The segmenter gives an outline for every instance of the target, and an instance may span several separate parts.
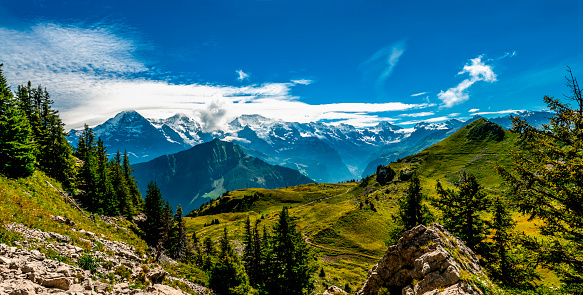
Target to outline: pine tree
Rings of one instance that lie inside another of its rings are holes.
[[[489,270],[491,278],[499,282],[508,287],[529,289],[533,287],[531,282],[535,279],[540,279],[535,270],[536,270],[537,263],[526,254],[524,248],[520,247],[519,243],[519,239],[513,231],[516,224],[511,215],[508,202],[499,197],[494,198],[491,206],[492,218],[491,226],[492,252],[488,260],[486,265]]]
[[[410,229],[420,224],[426,225],[430,223],[432,218],[429,211],[428,207],[421,203],[425,200],[425,196],[421,193],[420,178],[414,175],[410,180],[406,193],[405,199],[398,202],[399,206],[398,214],[392,218],[403,225],[404,230]]]
[[[160,238],[158,244],[164,249],[172,249],[176,240],[172,238],[173,231],[174,227],[173,215],[173,211],[167,200],[163,200],[162,218],[161,216],[162,222],[162,226],[160,230]]]
[[[245,230],[244,243],[245,247],[243,253],[243,259],[245,268],[248,275],[250,283],[253,287],[257,288],[262,282],[264,278],[262,266],[263,262],[261,240],[258,231],[258,223],[256,222],[254,226],[251,226],[251,222],[248,216],[245,223]]]
[[[221,294],[246,294],[250,291],[249,280],[244,268],[238,256],[233,249],[230,243],[228,236],[227,228],[225,226],[223,235],[219,241],[220,248],[219,259],[218,261],[211,270],[209,282],[212,289]]]
[[[66,139],[66,135],[62,121],[59,116],[57,111],[52,108],[53,103],[47,90],[40,85],[36,88],[32,88],[30,80],[27,85],[18,87],[17,96],[19,107],[26,115],[31,125],[32,137],[38,149],[37,159],[39,168],[50,176],[55,178],[61,182],[67,190],[73,190],[75,181],[75,160],[72,154],[72,148]]]
[[[118,205],[118,212],[122,215],[131,220],[135,214],[134,207],[130,198],[130,192],[128,183],[124,172],[121,163],[121,155],[118,151],[114,157],[110,160],[108,168],[113,191],[113,199],[115,199]]]
[[[177,259],[180,261],[184,259],[187,253],[187,246],[186,225],[183,216],[183,212],[180,204],[178,206],[176,213],[174,216],[175,232],[173,235],[174,241],[172,250],[173,254],[173,258]]]
[[[124,174],[126,182],[128,186],[129,191],[129,195],[131,202],[134,207],[134,213],[138,214],[143,211],[144,201],[140,192],[138,188],[137,183],[133,175],[132,177],[133,170],[130,165],[129,157],[126,150],[123,155],[122,164]]]
[[[192,238],[192,245],[193,249],[192,254],[193,254],[193,258],[192,258],[195,264],[200,266],[202,269],[203,263],[203,256],[202,247],[198,237],[197,236],[196,231],[193,231]]]
[[[31,175],[34,171],[34,166],[36,159],[35,145],[33,141],[31,127],[27,118],[17,106],[17,104],[9,87],[2,71],[2,64],[0,64],[0,172],[10,177],[25,177]]]
[[[310,252],[306,243],[301,233],[297,231],[295,223],[289,215],[288,209],[284,208],[279,214],[279,218],[274,227],[274,234],[271,244],[272,250],[271,261],[269,261],[270,277],[266,285],[267,291],[271,294],[306,294],[311,292],[313,288],[313,282],[311,277],[315,269],[311,263],[310,258]]]
[[[83,166],[81,167],[79,188],[83,191],[82,199],[82,203],[90,212],[97,212],[101,206],[101,199],[99,198],[97,189],[98,183],[97,163],[96,154],[96,146],[93,131],[85,123],[83,132],[79,139],[76,152],[77,157],[83,162]]]
[[[111,216],[119,215],[119,202],[114,194],[114,190],[111,182],[108,164],[109,163],[106,149],[102,140],[98,138],[96,153],[96,170],[97,174],[96,195],[98,207],[96,208],[96,212]]]
[[[540,234],[546,237],[531,249],[537,253],[547,267],[553,270],[560,278],[563,284],[563,290],[575,294],[583,294],[583,96],[577,81],[569,68],[567,82],[571,93],[566,97],[575,103],[574,107],[557,99],[545,95],[544,100],[548,107],[554,114],[550,119],[550,123],[543,126],[541,131],[530,125],[524,119],[513,117],[513,132],[520,134],[525,148],[512,154],[513,163],[511,170],[498,166],[498,171],[511,187],[509,194],[521,213],[528,215],[532,219],[539,219],[544,222],[539,226]]]
[[[155,182],[150,182],[147,187],[147,190],[145,200],[145,209],[146,220],[144,232],[146,233],[146,242],[150,245],[154,246],[157,245],[160,236],[162,225],[163,201],[161,193],[158,187]]]
[[[432,200],[433,205],[442,212],[442,216],[445,227],[452,233],[460,238],[473,250],[479,253],[484,253],[485,250],[480,248],[485,237],[487,230],[486,224],[481,215],[489,207],[489,200],[487,196],[483,191],[483,187],[478,183],[476,177],[463,171],[460,175],[460,181],[456,184],[457,192],[451,189],[445,189],[438,180],[437,185],[437,193],[439,197]]]

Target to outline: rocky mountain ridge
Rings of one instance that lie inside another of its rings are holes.
[[[128,151],[132,163],[144,162],[162,155],[174,153],[211,140],[215,138],[234,142],[243,147],[246,153],[259,158],[271,164],[279,165],[295,169],[318,182],[336,182],[359,178],[372,174],[377,165],[385,165],[399,158],[413,154],[445,138],[464,126],[480,117],[475,117],[465,122],[455,119],[439,123],[420,122],[411,128],[405,128],[386,122],[382,122],[373,127],[359,128],[345,124],[334,125],[318,122],[305,123],[287,122],[255,115],[242,115],[229,123],[227,130],[206,131],[202,125],[191,117],[183,114],[177,114],[166,119],[148,119],[133,111],[126,111],[93,128],[96,137],[101,137],[110,152]],[[517,114],[537,126],[548,122],[549,112],[524,112]],[[491,119],[506,129],[511,127],[510,115]],[[70,130],[68,140],[75,145],[83,130]]]

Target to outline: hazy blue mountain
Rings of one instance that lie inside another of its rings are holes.
[[[181,203],[184,212],[189,212],[204,203],[219,196],[227,191],[246,188],[277,188],[314,182],[294,169],[269,164],[257,158],[246,155],[242,148],[231,142],[220,141],[216,139],[209,142],[197,145],[187,150],[172,154],[162,156],[147,162],[139,163],[132,166],[141,193],[145,196],[147,187],[150,181],[155,181],[159,187],[163,195],[175,209]]]

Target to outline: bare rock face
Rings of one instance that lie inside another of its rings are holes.
[[[348,293],[342,289],[334,285],[332,285],[325,291],[324,291],[323,295],[347,295]]]
[[[482,271],[477,257],[462,241],[452,235],[439,224],[428,227],[419,225],[405,232],[396,245],[390,246],[381,259],[369,272],[366,281],[357,294],[361,295],[376,294],[382,288],[388,289],[392,294],[415,295],[429,294],[434,295],[449,295],[466,294],[471,295],[484,294],[471,278],[487,279]]]
[[[64,241],[71,241],[70,237],[27,227],[21,224],[7,224],[5,228],[22,234],[25,239],[14,243],[19,247],[13,247],[0,243],[0,295],[37,295],[44,294],[83,295],[188,295],[181,290],[162,284],[166,281],[180,281],[196,294],[207,294],[212,292],[205,287],[181,278],[173,277],[159,265],[146,263],[134,250],[132,246],[120,242],[107,240],[94,233],[83,230],[77,230],[88,237],[91,244],[91,249],[88,253],[83,249]],[[96,263],[95,273],[75,265],[82,255],[90,255],[99,259]],[[109,283],[100,280],[94,273],[111,274],[122,265],[129,273],[128,278],[114,274],[115,283]],[[37,249],[49,249],[68,259],[67,263],[48,258]],[[135,289],[130,285],[142,275],[146,277],[145,284],[150,286],[145,289]],[[96,246],[98,241],[110,254],[100,252]]]

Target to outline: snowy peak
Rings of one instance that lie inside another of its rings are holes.
[[[373,128],[375,129],[381,131],[379,130],[388,131],[393,131],[393,132],[404,128],[394,125],[387,121],[383,121],[379,123]]]
[[[435,123],[421,122],[416,124],[414,128],[416,130],[422,129],[429,130],[444,130],[458,128],[460,127],[465,123],[461,121],[456,119],[452,119],[445,122],[439,123]]]

